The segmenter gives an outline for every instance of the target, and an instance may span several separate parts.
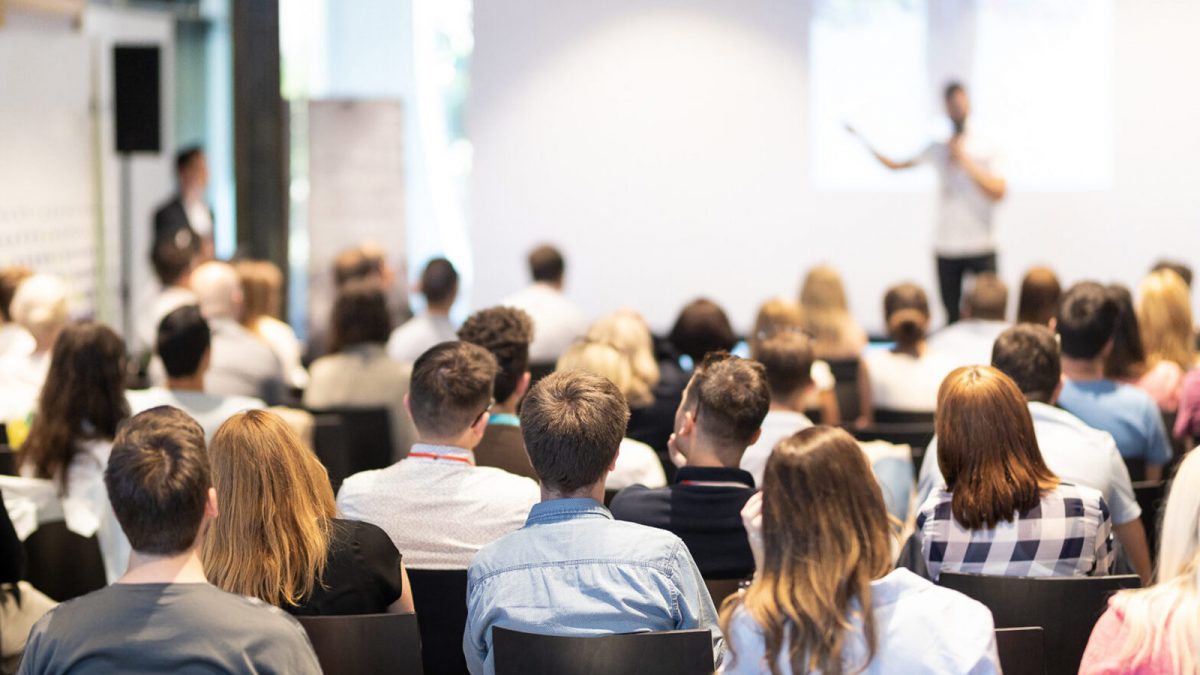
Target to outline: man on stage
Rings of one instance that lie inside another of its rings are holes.
[[[885,156],[867,144],[867,148],[886,167],[893,170],[908,169],[924,163],[932,163],[937,169],[941,186],[938,222],[935,237],[935,243],[940,291],[950,324],[958,320],[964,276],[968,273],[996,272],[997,266],[996,248],[992,233],[992,225],[995,205],[1006,194],[1006,182],[1000,170],[997,155],[974,135],[968,124],[970,105],[966,90],[960,83],[952,82],[945,87],[944,96],[946,111],[955,131],[946,142],[932,142],[919,156],[899,163]],[[852,127],[849,132],[857,134]]]

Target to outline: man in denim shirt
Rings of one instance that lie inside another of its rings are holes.
[[[613,470],[630,411],[620,391],[606,379],[577,370],[553,373],[535,386],[522,407],[522,431],[529,458],[541,481],[542,502],[533,507],[524,527],[484,548],[475,557],[468,572],[468,614],[463,650],[471,673],[495,673],[491,628],[495,626],[531,633],[583,636],[704,628],[711,630],[714,660],[718,665],[724,648],[717,613],[694,561],[680,538],[665,531],[615,520],[602,504],[606,475]]]

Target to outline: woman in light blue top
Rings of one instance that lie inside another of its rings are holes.
[[[888,520],[881,492],[861,449],[849,434],[835,427],[817,426],[779,442],[767,463],[762,492],[750,500],[742,513],[759,571],[749,589],[725,601],[720,620],[728,647],[723,673],[771,673],[777,675],[819,672],[828,675],[862,672],[999,673],[991,614],[984,606],[955,592],[937,587],[904,569],[893,570]]]

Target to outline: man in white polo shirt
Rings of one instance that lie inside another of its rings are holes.
[[[968,123],[970,104],[965,88],[959,82],[949,82],[943,91],[946,112],[954,131],[948,140],[931,143],[920,155],[905,161],[894,161],[868,146],[873,155],[886,167],[893,170],[902,170],[929,163],[937,169],[941,186],[938,223],[934,234],[940,290],[950,324],[958,320],[963,280],[967,273],[977,274],[997,271],[996,250],[992,227],[995,204],[1005,196],[1007,186],[1001,170],[998,154],[976,135]]]
[[[414,363],[411,385],[405,400],[419,438],[406,458],[387,468],[358,473],[344,480],[336,502],[343,517],[373,523],[388,533],[411,569],[434,570],[466,570],[475,554],[484,546],[523,526],[531,507],[541,500],[537,482],[490,467],[477,467],[472,450],[479,443],[487,426],[497,368],[496,360],[485,348],[463,342],[444,342],[429,349]]]
[[[1110,511],[1115,533],[1131,565],[1146,585],[1150,582],[1151,566],[1144,528],[1140,520],[1141,510],[1134,496],[1128,471],[1110,434],[1090,427],[1071,413],[1053,406],[1062,387],[1061,357],[1055,335],[1047,326],[1020,324],[1007,330],[997,338],[992,355],[992,365],[1013,379],[1028,400],[1037,442],[1047,466],[1064,482],[1100,490]],[[944,483],[937,461],[937,447],[935,438],[927,450],[921,467],[918,492],[921,501]]]

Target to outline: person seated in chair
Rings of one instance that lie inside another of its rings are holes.
[[[954,362],[955,366],[988,364],[991,354],[992,346],[996,338],[1010,325],[1005,321],[1008,299],[1008,288],[994,273],[986,272],[975,277],[964,298],[960,320],[934,333],[928,340],[929,348]]]
[[[602,504],[606,475],[613,470],[630,411],[619,389],[607,379],[584,371],[560,371],[548,376],[533,387],[522,408],[522,431],[530,459],[541,480],[541,502],[531,509],[525,526],[479,551],[468,571],[468,616],[462,646],[470,671],[476,675],[496,672],[491,631],[496,627],[532,633],[552,633],[565,636],[596,636],[631,632],[711,629],[714,658],[719,663],[723,642],[713,603],[685,543],[675,534],[633,523],[615,521]]]

